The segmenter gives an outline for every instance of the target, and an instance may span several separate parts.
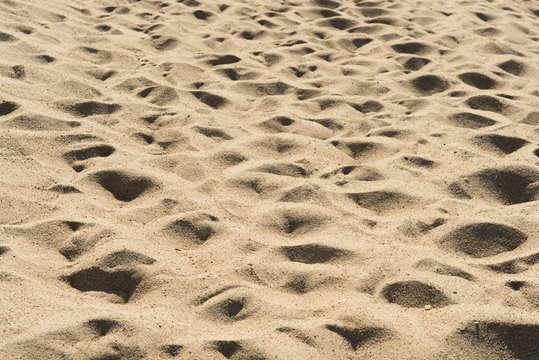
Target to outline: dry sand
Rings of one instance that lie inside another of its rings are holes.
[[[90,359],[94,360],[187,359],[539,359],[539,109],[539,3],[523,0],[417,1],[275,0],[114,0],[1,0],[0,5],[0,179],[0,359]]]

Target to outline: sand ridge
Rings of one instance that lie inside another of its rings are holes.
[[[302,1],[106,0],[6,0],[0,1],[0,167],[4,174],[0,188],[0,359],[458,359],[535,359],[539,357],[539,288],[537,264],[539,260],[539,124],[538,27],[539,6],[527,0],[416,1],[306,0]]]

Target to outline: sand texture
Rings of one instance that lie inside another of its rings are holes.
[[[523,0],[416,1],[320,0],[0,0],[0,360],[281,359],[479,359],[485,360],[539,360],[539,2]]]

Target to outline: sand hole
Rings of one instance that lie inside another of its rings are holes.
[[[6,246],[0,246],[0,256],[1,256],[8,252],[9,250],[10,252],[10,248]]]
[[[230,140],[233,138],[229,135],[224,131],[218,128],[212,127],[208,127],[194,126],[193,129],[203,135],[207,137],[212,138],[218,140]]]
[[[247,313],[243,313],[247,303],[247,298],[241,297],[234,297],[232,298],[225,299],[212,306],[210,312],[214,314],[218,318],[225,321],[235,321],[243,319],[247,316]]]
[[[105,32],[106,32],[112,29],[111,26],[104,24],[100,25],[99,25],[95,27],[98,31]]]
[[[326,325],[325,328],[339,335],[350,344],[351,348],[355,351],[362,346],[370,342],[379,342],[388,339],[390,336],[390,331],[386,329],[378,327],[364,327],[356,328],[333,325]]]
[[[418,156],[408,155],[404,155],[402,158],[407,164],[420,167],[427,168],[431,168],[435,166],[436,164],[435,162],[429,159]]]
[[[520,257],[499,263],[488,265],[487,267],[492,270],[497,272],[509,274],[516,274],[525,272],[539,262],[539,253],[535,253],[530,255]]]
[[[478,110],[489,111],[497,113],[502,113],[505,107],[503,103],[495,97],[487,95],[480,95],[469,98],[466,102],[470,108]]]
[[[235,341],[217,341],[212,345],[214,345],[217,351],[222,354],[225,358],[229,359],[242,348],[241,344],[239,342]]]
[[[479,89],[491,89],[496,87],[497,83],[495,80],[483,74],[474,72],[468,72],[458,76],[460,80],[469,85],[475,87]]]
[[[189,214],[171,222],[164,227],[165,231],[170,234],[194,244],[202,244],[208,240],[217,233],[216,225],[219,221],[215,216],[206,214]]]
[[[228,151],[224,150],[226,151],[221,151],[216,153],[212,158],[219,163],[224,166],[234,166],[239,164],[248,160],[246,156],[239,152],[233,151]]]
[[[354,38],[352,41],[352,42],[356,48],[360,48],[372,42],[374,40],[370,38]]]
[[[234,55],[225,55],[213,59],[208,61],[209,64],[213,66],[223,65],[236,63],[238,62],[242,59]]]
[[[491,16],[483,13],[477,12],[474,14],[480,19],[485,22],[488,22],[492,20],[494,18]]]
[[[70,162],[86,160],[91,158],[98,157],[107,157],[111,155],[115,152],[115,148],[109,145],[97,145],[75,150],[67,152],[63,155],[65,159]]]
[[[424,44],[416,42],[410,42],[408,43],[396,44],[391,46],[392,49],[397,52],[400,53],[415,54],[419,54],[426,51],[428,48],[428,46]]]
[[[475,258],[479,258],[493,256],[503,252],[514,250],[526,241],[527,235],[515,228],[502,224],[483,222],[485,223],[475,223],[459,227],[442,237],[440,244]]]
[[[304,168],[296,164],[290,163],[276,163],[274,164],[268,164],[257,167],[252,171],[267,173],[280,176],[301,177],[305,177],[309,176],[309,172]]]
[[[299,203],[313,201],[315,202],[320,200],[325,199],[325,195],[318,186],[313,185],[309,184],[304,184],[306,185],[301,185],[284,192],[278,201],[285,202]]]
[[[397,26],[399,20],[395,18],[391,17],[378,17],[364,21],[368,24],[381,24],[391,26]]]
[[[42,62],[47,63],[51,63],[57,60],[53,57],[48,55],[43,54],[45,55],[40,55],[36,56],[36,59]]]
[[[362,113],[366,113],[377,112],[381,111],[384,108],[382,104],[378,102],[373,100],[369,100],[361,104],[351,104],[354,108]]]
[[[238,89],[252,96],[269,96],[282,95],[286,93],[289,88],[290,90],[290,85],[280,81],[274,81],[272,82],[245,82],[240,85],[238,85]]]
[[[413,57],[409,59],[403,64],[406,69],[415,71],[419,70],[432,61],[430,60],[425,58],[417,57]]]
[[[222,107],[228,103],[228,100],[223,97],[203,91],[194,91],[192,92],[191,92],[198,100],[207,105],[215,109],[217,109]]]
[[[469,281],[474,281],[475,277],[469,273],[456,267],[444,264],[432,259],[424,259],[417,262],[414,266],[419,269],[432,272],[441,275],[459,277]]]
[[[200,10],[196,10],[193,14],[197,19],[202,20],[206,20],[214,15],[213,13],[206,11]]]
[[[382,8],[372,7],[365,7],[360,9],[361,14],[366,17],[377,17],[386,15],[390,12]]]
[[[80,126],[82,124],[77,121],[67,121],[36,114],[28,114],[19,116],[7,121],[3,122],[3,126],[20,130],[37,131],[66,131]]]
[[[353,20],[341,17],[334,17],[336,18],[331,18],[326,21],[325,23],[329,26],[339,30],[344,30],[352,27],[356,25],[357,23]]]
[[[165,345],[161,347],[161,350],[166,354],[169,356],[176,357],[180,354],[184,347],[184,346],[176,344],[168,344],[170,345]]]
[[[497,123],[497,121],[484,116],[473,113],[467,112],[460,112],[462,113],[457,113],[450,116],[448,120],[454,125],[460,127],[475,129],[479,129],[479,128],[491,126]]]
[[[112,194],[118,201],[129,202],[137,198],[147,191],[156,186],[155,182],[151,179],[147,177],[134,175],[126,172],[113,170],[108,170],[102,171],[93,174],[92,178],[106,190]]]
[[[103,337],[107,335],[115,328],[119,327],[121,325],[118,321],[110,319],[93,319],[86,322],[85,325],[87,327],[99,337]]]
[[[384,287],[381,293],[382,295],[388,302],[397,304],[404,307],[411,308],[420,308],[429,305],[435,308],[444,307],[451,304],[450,299],[440,290],[433,286],[417,281],[403,281],[390,284]]]
[[[518,291],[522,288],[530,285],[528,284],[530,283],[523,281],[507,281],[505,285],[509,287],[513,290]]]
[[[313,0],[313,3],[318,6],[326,8],[334,9],[340,7],[341,5],[341,3],[335,1],[329,0]]]
[[[282,127],[287,127],[295,123],[295,120],[285,116],[278,116],[273,118],[272,118],[261,123],[263,126],[273,130],[277,130]]]
[[[375,181],[382,180],[384,177],[380,171],[373,167],[367,166],[361,165],[363,166],[346,166],[338,168],[332,172],[326,173],[321,175],[321,178],[326,179],[333,178],[336,180],[347,179],[361,181]]]
[[[138,285],[142,279],[140,275],[133,271],[119,271],[111,272],[105,271],[96,267],[82,270],[65,277],[65,280],[74,288],[82,292],[89,292],[93,291],[114,294],[118,296],[126,303],[130,300]]]
[[[291,261],[307,264],[325,263],[350,255],[347,251],[319,244],[306,244],[302,245],[281,247],[279,251]]]
[[[332,145],[345,152],[350,156],[355,159],[365,159],[383,157],[393,154],[394,150],[393,152],[387,145],[370,141],[342,140],[335,140],[331,142]]]
[[[340,13],[332,10],[326,9],[322,10],[321,9],[320,13],[322,16],[327,18],[331,17],[335,17],[341,15]]]
[[[525,69],[525,65],[521,62],[514,60],[509,60],[507,61],[502,63],[498,65],[498,67],[507,72],[513,75],[518,76],[522,74]]]
[[[20,105],[16,103],[8,101],[2,101],[0,104],[0,116],[4,116],[8,115],[16,110],[20,107]]]
[[[496,201],[505,205],[510,205],[534,201],[536,194],[536,190],[527,186],[539,180],[539,171],[531,167],[517,166],[511,166],[500,168],[491,168],[485,169],[464,177],[462,181],[454,183],[467,193],[475,196],[479,196]]]
[[[62,194],[81,193],[81,191],[75,187],[69,185],[65,185],[59,184],[57,185],[55,185],[48,188],[48,191],[56,192]]]
[[[93,101],[89,101],[87,102],[83,102],[72,105],[65,106],[66,110],[74,115],[81,117],[86,117],[96,115],[109,115],[115,113],[122,107],[118,104],[112,104]]]
[[[314,231],[327,224],[332,217],[326,213],[323,208],[311,205],[289,205],[278,210],[269,212],[262,219],[263,222],[283,235],[299,235]]]
[[[352,199],[356,204],[360,206],[381,214],[403,210],[415,207],[418,203],[418,199],[412,196],[399,192],[394,191],[378,190],[380,191],[375,191],[359,193],[351,193],[347,196]]]
[[[152,40],[153,47],[157,50],[162,51],[166,51],[174,49],[178,46],[179,40],[174,37],[159,37]]]
[[[412,86],[417,90],[425,94],[432,94],[442,92],[449,88],[449,83],[445,80],[438,76],[434,75],[425,75],[416,78],[412,80]]]
[[[482,345],[480,349],[484,352],[485,356],[491,356],[491,358],[531,360],[536,359],[539,352],[539,325],[535,324],[523,324],[504,322],[500,322],[480,321],[480,322],[467,324],[464,329],[460,330],[452,336],[471,343],[469,344],[475,347]]]
[[[480,135],[473,138],[474,142],[484,149],[500,152],[504,154],[510,154],[518,150],[530,142],[526,140],[521,138],[514,137],[510,137],[496,134],[486,134],[484,135]]]
[[[156,260],[150,257],[140,253],[134,251],[126,250],[122,250],[110,253],[104,257],[100,260],[100,264],[107,268],[113,268],[118,266],[133,265],[143,264],[144,265],[150,265],[155,264]]]
[[[0,32],[0,42],[13,42],[17,40],[17,38],[12,35],[8,34],[9,33]]]

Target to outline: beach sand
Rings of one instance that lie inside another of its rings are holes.
[[[0,5],[0,359],[140,360],[145,359],[539,359],[539,3],[525,0],[416,1],[304,0],[177,0],[1,0]]]

